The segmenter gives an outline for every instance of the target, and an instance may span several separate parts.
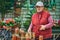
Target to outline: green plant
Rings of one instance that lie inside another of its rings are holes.
[[[25,15],[27,16],[28,15],[29,16],[31,17],[27,17],[25,18],[27,19],[24,24],[24,28],[27,30],[24,31],[27,31],[31,23],[31,19],[32,15],[37,11],[34,9],[30,11],[30,14]]]
[[[4,20],[4,18],[5,14],[9,12],[8,10],[12,9],[11,8],[12,5],[13,7],[13,1],[11,0],[0,0],[0,11],[2,20]]]

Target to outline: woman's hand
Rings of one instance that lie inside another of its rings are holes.
[[[30,31],[32,30],[28,30],[28,33],[32,32]]]
[[[45,25],[41,25],[40,31],[41,30],[45,30],[46,25],[45,27]]]

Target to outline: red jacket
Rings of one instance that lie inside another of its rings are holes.
[[[39,30],[41,26],[39,25],[45,25],[49,23],[48,20],[49,15],[50,16],[49,12],[46,12],[44,11],[40,13],[35,13],[32,17],[32,21],[33,27],[32,28],[32,32],[34,32],[37,38],[40,34],[41,36],[42,34],[44,39],[52,37],[52,28],[49,28],[45,30],[40,31],[42,30]]]

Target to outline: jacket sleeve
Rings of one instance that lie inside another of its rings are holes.
[[[51,15],[48,19],[48,21],[49,23],[45,25],[46,29],[51,28],[52,27],[54,23],[53,24],[53,19]]]

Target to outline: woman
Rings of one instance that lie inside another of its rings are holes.
[[[40,2],[37,2],[35,6],[37,11],[34,15],[33,13],[32,20],[30,26],[28,30],[28,32],[32,32],[30,31],[34,32],[36,37],[35,40],[38,40],[39,35],[42,35],[44,40],[51,40],[52,36],[52,32],[53,20],[51,16],[48,11],[45,11],[44,8],[43,2],[39,1]]]

